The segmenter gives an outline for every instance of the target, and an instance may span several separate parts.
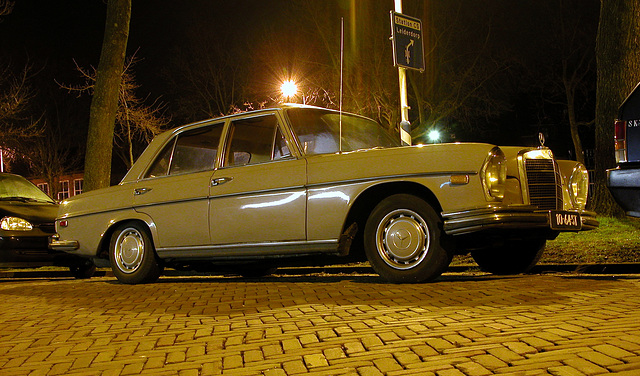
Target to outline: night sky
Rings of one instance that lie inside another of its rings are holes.
[[[268,35],[284,44],[279,51],[286,70],[296,65],[306,65],[307,72],[313,72],[315,62],[329,60],[321,38],[314,33],[314,21],[298,10],[306,0],[234,1],[206,0],[133,0],[131,26],[128,45],[129,56],[135,52],[139,60],[134,67],[141,97],[165,102],[167,114],[172,120],[172,126],[204,116],[196,113],[190,118],[179,112],[190,110],[179,102],[185,93],[180,82],[182,72],[174,60],[187,49],[208,49],[216,47],[245,69],[243,73],[252,87],[251,95],[271,85],[270,76],[279,73],[262,66],[256,56],[269,54],[263,36]],[[535,135],[541,123],[552,136],[551,144],[567,150],[567,132],[549,128],[549,124],[560,123],[567,119],[557,107],[532,108],[538,88],[527,90],[531,84],[547,80],[546,72],[540,68],[539,79],[535,78],[537,64],[550,54],[555,42],[544,34],[558,21],[548,16],[560,2],[556,0],[524,1],[489,0],[485,1],[452,0],[445,3],[434,1],[422,3],[418,0],[405,0],[405,9],[422,9],[426,3],[436,6],[452,5],[437,21],[439,28],[451,33],[452,46],[460,52],[453,59],[475,59],[464,55],[466,43],[487,44],[487,56],[502,66],[485,86],[498,88],[497,95],[507,98],[508,109],[489,119],[483,115],[477,121],[486,123],[485,130],[462,141],[492,141],[491,137],[497,138],[496,143],[523,143],[533,137],[510,132],[516,128]],[[11,15],[3,17],[0,23],[0,63],[18,67],[27,61],[38,71],[37,78],[39,84],[52,86],[55,92],[56,82],[75,84],[79,79],[73,60],[83,67],[98,66],[106,9],[104,0],[18,0]],[[393,7],[393,0],[369,0],[372,12],[379,12],[382,23],[375,37],[382,46],[389,41],[388,13]],[[335,12],[315,16],[332,28],[339,27],[339,18],[348,8],[349,0],[336,0]],[[595,30],[599,0],[580,1],[590,12],[579,10],[586,29]],[[583,117],[593,116],[593,104],[584,99]],[[514,68],[522,65],[525,72],[532,77],[518,85],[517,80],[523,75]],[[390,60],[383,62],[391,75],[395,71]],[[456,17],[458,24],[451,23],[447,16]],[[498,92],[508,85],[510,92]],[[452,80],[457,77],[442,76],[444,80]],[[86,98],[79,106],[88,106]]]
[[[54,65],[59,76],[74,76],[74,59],[82,66],[92,65],[97,66],[103,37],[106,6],[104,0],[18,0],[12,14],[3,18],[0,24],[0,55],[5,59],[21,62],[27,59],[49,71],[48,65]],[[271,0],[267,1],[232,1],[198,0],[181,1],[165,0],[133,0],[128,46],[128,55],[135,53],[142,60],[138,69],[143,77],[153,81],[154,71],[160,69],[171,55],[174,47],[191,42],[185,33],[196,23],[207,24],[211,34],[227,33],[229,38],[250,39],[267,18],[280,23],[278,10],[288,1]]]

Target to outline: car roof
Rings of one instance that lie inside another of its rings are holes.
[[[177,126],[157,135],[153,139],[134,164],[121,181],[120,184],[137,180],[147,166],[150,162],[160,150],[160,146],[164,144],[167,140],[185,129],[227,120],[239,117],[244,117],[257,115],[261,113],[265,113],[284,110],[294,108],[301,108],[321,110],[338,113],[338,110],[329,109],[321,107],[292,103],[284,103],[266,108],[227,115],[215,118],[212,118]],[[351,113],[344,112],[344,114],[359,116]]]
[[[199,121],[186,124],[175,127],[166,131],[170,133],[176,132],[183,129],[201,124],[206,124],[219,121],[225,121],[231,118],[250,116],[256,115],[261,113],[270,112],[293,108],[301,108],[322,110],[332,112],[340,112],[337,110],[314,106],[292,103],[284,103],[276,106],[254,110],[236,113],[213,118],[206,119]],[[354,115],[349,113],[347,114]]]

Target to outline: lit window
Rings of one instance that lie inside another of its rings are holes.
[[[70,181],[66,180],[64,181],[60,181],[60,190],[58,193],[58,200],[63,200],[69,198],[70,196],[69,182]]]
[[[82,193],[83,185],[83,179],[75,179],[74,182],[74,195],[77,195]]]

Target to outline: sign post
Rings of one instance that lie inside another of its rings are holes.
[[[411,145],[409,114],[409,109],[407,97],[406,69],[415,69],[422,72],[424,69],[424,60],[422,30],[422,25],[421,20],[402,14],[402,0],[395,0],[395,11],[391,11],[391,21],[393,49],[394,65],[398,67],[399,79],[401,112],[400,134],[403,144]]]

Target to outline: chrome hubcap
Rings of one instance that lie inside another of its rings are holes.
[[[141,233],[136,228],[128,228],[121,232],[116,241],[114,254],[116,264],[121,271],[128,274],[136,271],[142,263],[144,255],[144,240]]]
[[[426,256],[428,252],[430,240],[428,228],[426,222],[416,213],[407,209],[398,209],[387,214],[382,220],[378,226],[376,232],[377,249],[382,259],[390,266],[395,269],[404,270],[413,268],[422,262]]]

